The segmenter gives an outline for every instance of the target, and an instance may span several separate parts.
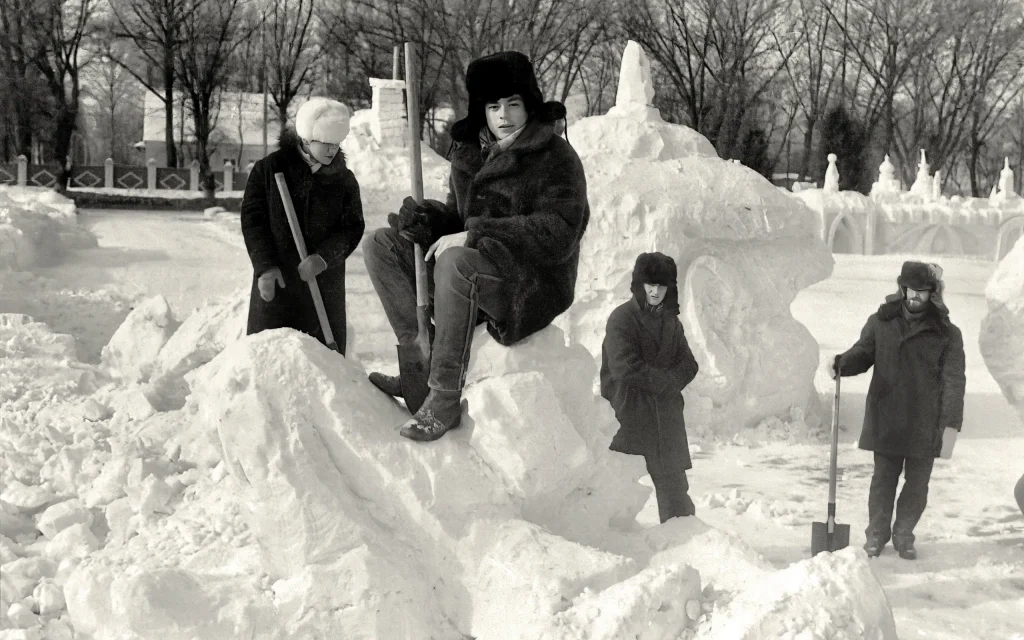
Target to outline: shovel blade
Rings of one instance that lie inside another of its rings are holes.
[[[428,380],[429,374],[429,360],[419,345],[414,344],[410,345],[398,345],[399,371],[403,398],[410,413],[415,413],[423,404],[429,392]]]
[[[822,552],[832,552],[841,550],[849,546],[850,525],[846,525],[835,523],[833,526],[833,533],[829,537],[827,522],[812,522],[812,557]]]

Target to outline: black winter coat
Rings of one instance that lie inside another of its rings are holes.
[[[672,465],[682,471],[692,468],[685,427],[683,390],[696,376],[699,368],[684,335],[684,329],[675,312],[669,308],[655,313],[644,309],[635,297],[614,310],[608,320],[602,349],[601,394],[613,407],[620,426],[609,448],[620,453],[659,457],[663,466]]]
[[[284,174],[309,254],[320,254],[328,268],[316,277],[329,321],[339,347],[344,351],[346,322],[345,303],[345,260],[357,247],[365,229],[358,181],[346,165],[343,153],[339,151],[331,165],[322,167],[314,175],[300,154],[298,138],[291,129],[286,129],[282,137],[279,150],[256,162],[248,178],[241,209],[241,225],[246,247],[253,266],[253,276],[247,330],[248,335],[273,328],[290,327],[323,338],[308,284],[302,281],[296,269],[300,261],[274,175],[277,171]],[[273,267],[280,267],[286,283],[285,289],[278,288],[274,299],[267,303],[260,297],[257,286],[258,276]]]
[[[542,115],[531,119],[513,145],[485,163],[477,130],[454,135],[448,197],[445,205],[435,201],[435,207],[444,211],[431,222],[433,238],[468,230],[466,246],[478,250],[501,269],[510,298],[509,315],[500,325],[488,320],[488,332],[501,344],[509,346],[546,327],[573,303],[581,240],[590,218],[585,174],[579,157],[567,142],[556,135],[554,123]]]
[[[961,331],[948,319],[948,313],[933,306],[922,321],[912,324],[903,316],[901,299],[892,299],[881,305],[876,313],[870,316],[856,344],[841,356],[841,374],[846,377],[863,373],[873,366],[874,370],[866,401],[864,422],[859,444],[860,448],[885,454],[909,457],[939,457],[944,429],[949,426],[958,430],[962,427],[965,387],[965,357]]]

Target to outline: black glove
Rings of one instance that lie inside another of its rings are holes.
[[[837,354],[834,359],[832,366],[833,378],[839,377],[840,371],[841,355]]]
[[[417,243],[426,250],[434,240],[434,226],[444,207],[436,201],[426,200],[421,204],[417,204],[414,198],[406,197],[398,214],[388,214],[388,223],[390,227],[407,240]]]

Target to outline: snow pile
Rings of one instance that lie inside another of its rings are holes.
[[[763,638],[825,640],[852,640],[866,638],[882,640],[898,638],[889,603],[863,551],[852,547],[835,553],[823,553],[765,577],[742,592],[713,617],[708,638],[726,640],[755,640]]]
[[[397,208],[401,202],[401,197],[395,203],[395,194],[411,194],[410,168],[410,150],[406,148],[380,147],[371,132],[371,109],[356,111],[352,116],[349,134],[342,143],[342,150],[346,155],[347,166],[353,171],[359,183],[364,209],[382,205]],[[424,194],[426,198],[444,200],[448,187],[449,163],[423,142],[421,149]]]
[[[113,371],[116,376],[128,381],[138,381],[148,376],[150,366],[179,324],[175,319],[166,299],[161,295],[144,301],[130,313],[101,352],[102,362]]]
[[[97,239],[92,233],[78,226],[73,202],[49,189],[0,186],[0,270],[25,270],[35,265],[46,266],[54,264],[70,249],[97,246]]]
[[[987,368],[1009,402],[1014,405],[1024,421],[1024,238],[1017,241],[1013,249],[1005,256],[992,276],[985,291],[989,312],[982,322],[979,340],[979,346]]]
[[[632,268],[638,253],[658,250],[677,260],[684,327],[701,369],[687,393],[688,422],[695,430],[727,435],[755,426],[769,416],[789,418],[797,407],[808,424],[816,427],[820,410],[812,379],[819,363],[818,345],[807,329],[793,318],[788,307],[800,290],[830,275],[832,258],[817,234],[815,216],[756,173],[736,163],[720,160],[706,139],[688,127],[665,123],[647,102],[652,91],[632,85],[649,74],[642,51],[632,42],[624,55],[620,84],[632,83],[619,94],[633,102],[620,103],[606,116],[585,118],[572,126],[571,139],[585,166],[592,217],[582,244],[576,303],[557,323],[599,358],[605,322],[613,308],[628,298]]]

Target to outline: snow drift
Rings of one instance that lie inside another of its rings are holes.
[[[628,298],[632,267],[638,253],[657,250],[673,257],[678,264],[682,319],[701,372],[686,391],[688,422],[696,430],[728,436],[773,417],[817,427],[820,408],[812,381],[819,364],[818,345],[807,329],[793,318],[788,307],[799,291],[831,274],[832,258],[817,234],[814,212],[790,198],[758,174],[736,163],[719,159],[707,139],[689,128],[664,122],[649,104],[654,90],[635,86],[638,78],[650,77],[646,60],[636,43],[629,44],[623,58],[620,85],[631,84],[635,87],[619,93],[618,102],[608,115],[586,118],[571,126],[571,139],[585,166],[592,218],[582,244],[576,302],[558,321],[572,340],[582,343],[599,359],[605,323],[613,308]]]
[[[987,285],[985,292],[989,312],[982,322],[979,340],[979,346],[987,368],[1000,387],[1005,397],[1017,410],[1024,422],[1024,239],[1017,241],[1013,249],[1004,257]]]
[[[0,269],[24,270],[34,266],[49,266],[58,261],[70,249],[98,246],[96,237],[88,231],[78,226],[73,202],[50,189],[0,186]]]

